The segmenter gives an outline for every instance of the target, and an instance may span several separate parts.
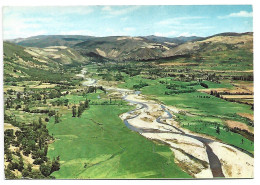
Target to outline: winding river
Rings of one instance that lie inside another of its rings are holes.
[[[203,143],[204,146],[206,150],[207,156],[209,162],[209,166],[213,177],[225,177],[225,176],[222,170],[222,165],[220,160],[218,156],[209,145],[210,144],[215,143],[219,143],[221,142],[212,139],[206,138],[200,135],[196,134],[187,133],[182,129],[175,126],[162,121],[160,120],[162,119],[166,120],[167,119],[173,119],[173,116],[169,110],[167,110],[166,106],[159,104],[158,104],[161,108],[163,112],[167,114],[167,117],[161,117],[161,116],[156,118],[156,122],[159,124],[166,125],[175,129],[177,132],[170,130],[167,131],[158,129],[150,128],[146,128],[138,127],[130,123],[130,121],[139,116],[138,111],[147,110],[148,108],[148,103],[144,102],[138,101],[138,99],[133,100],[129,98],[128,99],[129,94],[134,94],[137,96],[142,93],[139,91],[134,91],[126,89],[117,88],[111,87],[106,87],[102,86],[108,91],[110,90],[118,92],[122,94],[122,99],[132,104],[133,104],[137,105],[135,109],[128,112],[126,114],[130,115],[123,119],[123,121],[126,126],[126,127],[135,132],[137,132],[141,134],[144,133],[163,133],[176,134],[188,137],[196,140],[202,143]],[[97,80],[87,78],[87,81],[83,82],[84,87],[85,86],[92,86],[97,84]],[[233,148],[237,149],[243,153],[250,155],[248,152],[242,150],[242,149],[226,144],[222,143],[220,144],[223,144]],[[149,102],[149,100],[146,101]]]
[[[197,140],[203,143],[206,148],[206,151],[208,156],[210,167],[213,177],[225,177],[222,171],[221,164],[219,159],[208,144],[215,141],[208,139],[202,137],[189,134],[187,134],[182,130],[172,125],[167,124],[168,126],[175,127],[173,128],[177,130],[181,133],[173,132],[168,131],[173,134],[179,134],[184,135]],[[132,130],[136,132],[143,133],[163,133],[166,131],[162,131],[155,129],[144,129],[136,127],[132,125],[127,121],[134,118],[135,118],[140,115],[136,114],[135,116],[128,118],[124,119],[124,122],[127,127]],[[140,105],[141,107],[134,110],[128,112],[129,114],[133,114],[135,110],[145,109],[148,107],[145,103],[134,101],[127,99],[127,96],[124,96],[123,99],[131,103]],[[161,105],[163,111],[167,113],[168,117],[164,117],[164,119],[171,119],[173,116],[165,107],[164,105]],[[159,123],[162,124],[166,124],[161,121],[161,117],[159,117],[155,120]]]

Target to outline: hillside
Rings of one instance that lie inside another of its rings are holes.
[[[34,47],[27,47],[26,52],[39,59],[39,61],[49,60],[66,64],[74,63],[72,61],[82,62],[90,57],[99,61],[106,60],[120,61],[133,60],[137,61],[144,60],[149,60],[185,56],[196,57],[197,61],[205,59],[210,52],[214,52],[222,57],[223,54],[229,52],[237,52],[248,53],[245,55],[252,55],[253,49],[253,33],[221,33],[206,38],[196,37],[184,37],[170,38],[153,36],[141,37],[112,36],[108,37],[69,36],[63,36],[59,35],[55,36],[38,36],[25,39],[15,39],[11,41],[19,45],[30,46]],[[243,58],[243,54],[238,56]]]
[[[92,40],[83,42],[75,45],[75,49],[79,50],[82,53],[87,56],[92,53],[95,53],[103,57],[111,59],[120,61],[125,60],[141,60],[154,59],[160,57],[161,57],[161,53],[169,49],[169,48],[170,47],[165,44],[158,43],[150,41],[148,39],[140,37],[125,37],[121,36],[123,37],[102,37],[96,38]]]
[[[30,47],[37,47],[42,48],[52,46],[66,46],[70,47],[78,43],[83,42],[92,38],[94,38],[90,36],[72,35],[40,35],[38,36],[34,36],[26,38],[21,38],[9,40],[7,41],[14,43],[18,45]]]
[[[70,48],[64,46],[60,47],[37,48],[25,47],[20,46],[9,42],[4,42],[4,75],[5,81],[11,81],[22,80],[22,78],[26,78],[37,77],[41,76],[41,73],[46,74],[58,72],[59,73],[63,65],[72,64],[74,65],[82,63],[87,62],[87,58],[82,56],[76,51]]]
[[[42,62],[45,58],[47,60],[51,60],[64,64],[70,64],[74,62],[74,61],[80,63],[86,60],[85,58],[76,51],[74,49],[66,47],[67,46],[48,46],[50,47],[42,48],[38,48],[28,47],[24,50],[28,53],[34,56],[34,57],[38,57]]]
[[[219,34],[209,37],[195,41],[188,42],[175,47],[168,50],[163,53],[164,56],[167,57],[182,55],[201,54],[199,53],[214,51],[220,51],[241,50],[246,50],[250,52],[253,52],[253,34],[251,33],[236,34],[234,33],[221,33],[223,34]]]
[[[27,47],[4,41],[4,121],[5,179],[73,179],[164,178],[249,178],[253,178],[254,134],[253,41],[252,33],[237,34],[233,33],[225,33],[177,44],[173,42],[152,41],[142,37],[95,37],[71,46]]]
[[[84,55],[88,56],[93,53],[102,57],[118,61],[127,60],[147,60],[165,58],[178,56],[197,55],[202,55],[206,52],[215,51],[243,51],[247,52],[252,53],[253,49],[253,37],[252,33],[222,33],[209,37],[205,38],[195,37],[190,37],[168,38],[151,36],[145,37],[104,37],[96,38],[91,40],[76,44],[74,48]]]
[[[213,51],[223,51],[244,50],[247,52],[252,52],[253,44],[253,33],[227,33],[221,33],[205,38],[193,36],[191,37],[180,37],[172,38],[153,36],[138,37],[120,36],[101,37],[79,36],[72,35],[72,36],[67,35],[61,36],[62,35],[39,36],[31,37],[24,39],[17,39],[11,40],[11,42],[24,46],[43,48],[44,49],[30,49],[26,50],[37,55],[41,54],[53,60],[59,60],[64,63],[70,63],[74,60],[80,61],[84,59],[80,55],[87,57],[90,57],[103,60],[106,59],[117,61],[134,60],[149,60],[173,57],[178,56],[203,55],[203,53]],[[74,50],[61,47],[55,47],[57,46],[64,46],[76,49]],[[69,57],[64,57],[64,55]],[[72,51],[72,55],[70,51]]]
[[[162,53],[174,47],[189,41],[196,39],[200,39],[202,37],[180,37],[172,38],[153,36],[154,35],[143,37],[132,37],[122,36],[100,37],[80,36],[74,35],[43,35],[26,38],[20,38],[7,41],[11,42],[21,46],[43,48],[53,46],[65,46],[77,49],[82,54],[86,56],[106,58],[119,61],[126,60],[142,60],[157,59],[163,56]]]
[[[151,41],[156,42],[172,45],[174,44],[177,45],[182,44],[186,42],[200,39],[203,39],[203,37],[192,36],[188,37],[183,36],[171,38],[167,37],[156,36],[154,35],[149,35],[151,36],[147,36],[143,37]]]

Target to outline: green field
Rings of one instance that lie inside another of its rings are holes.
[[[250,121],[242,117],[237,115],[237,113],[248,113],[253,114],[253,110],[252,110],[250,105],[241,104],[224,100],[208,94],[195,91],[188,93],[180,93],[169,95],[165,95],[165,91],[167,91],[166,84],[159,83],[159,81],[164,81],[168,83],[175,84],[179,87],[176,88],[180,90],[191,87],[195,90],[204,88],[200,85],[195,85],[189,86],[196,82],[188,82],[174,81],[169,78],[160,78],[155,80],[145,79],[140,76],[136,76],[132,78],[127,77],[126,83],[118,85],[121,87],[132,88],[134,84],[137,84],[141,81],[147,83],[149,85],[140,89],[144,95],[149,95],[147,96],[153,99],[158,100],[166,105],[170,105],[193,114],[195,116],[192,116],[177,114],[179,123],[186,128],[195,132],[204,134],[212,136],[226,143],[234,145],[238,147],[246,150],[253,153],[254,147],[254,142],[249,140],[241,135],[236,133],[231,132],[227,132],[223,130],[224,120],[230,120],[239,121],[244,123],[250,125]],[[208,81],[203,81],[210,88],[232,88],[232,85],[225,83],[220,83],[220,84]],[[211,126],[212,123],[222,125],[220,134],[216,134],[216,128],[213,126]],[[242,139],[245,141],[241,144]],[[249,128],[253,129],[253,127],[249,126]]]
[[[132,108],[125,105],[121,106],[113,105],[99,106],[101,105],[92,105],[89,109],[84,112],[80,118],[73,118],[70,113],[63,116],[60,123],[54,124],[54,119],[51,119],[48,125],[48,130],[56,139],[54,143],[49,146],[48,157],[52,158],[59,155],[61,162],[61,169],[51,175],[59,179],[67,179],[74,178],[78,179],[89,178],[189,178],[190,176],[182,171],[174,162],[174,156],[168,146],[161,145],[157,144],[130,130],[125,126],[123,122],[118,116]]]
[[[41,36],[27,46],[9,42],[4,42],[4,71],[4,159],[5,179],[127,179],[184,178],[209,177],[203,170],[209,167],[214,177],[217,177],[212,166],[218,166],[218,171],[223,171],[226,177],[243,177],[248,175],[240,169],[246,163],[253,173],[253,157],[244,162],[244,157],[236,156],[241,165],[234,164],[224,160],[217,147],[212,147],[213,156],[204,141],[206,152],[194,154],[190,147],[202,147],[194,142],[171,134],[172,130],[168,126],[179,127],[183,132],[206,138],[210,138],[214,141],[228,144],[243,151],[254,155],[254,115],[253,33],[226,33],[196,40],[177,42],[164,42],[165,37],[153,41],[148,38],[92,37],[85,41],[81,36],[70,37],[66,36],[51,36],[50,40],[46,40]],[[147,127],[149,134],[154,134],[158,140],[147,138],[140,134],[129,129],[119,116],[125,112],[127,117],[137,115],[135,125]],[[131,98],[143,98],[149,106],[138,109],[124,99],[129,92]],[[173,114],[173,120],[169,120],[165,117],[167,110]],[[95,83],[85,85],[89,79],[94,79]],[[48,44],[51,48],[36,48]],[[167,106],[164,112],[160,107],[163,104]],[[130,89],[134,91],[124,91],[116,88]],[[141,95],[136,93],[131,95],[135,91],[141,91]],[[221,165],[217,161],[214,155],[219,158]],[[171,112],[170,108],[180,110]],[[179,151],[184,155],[179,155]]]

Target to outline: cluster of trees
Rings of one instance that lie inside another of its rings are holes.
[[[75,104],[72,108],[72,117],[77,117],[75,116],[80,117],[84,111],[88,108],[89,108],[89,101],[90,100],[86,99],[83,104],[82,101],[78,107],[78,112],[77,112]]]
[[[89,86],[86,92],[87,93],[94,93],[92,92],[96,93],[97,89],[97,87],[95,86]]]
[[[26,74],[30,76],[29,78],[28,76],[26,80],[31,81],[36,81],[34,80],[45,82],[49,81],[57,83],[56,82],[67,80],[69,81],[70,75],[69,73],[63,73],[62,74],[61,69],[55,68],[55,69],[50,68],[47,70],[39,68],[31,67],[26,66],[26,68],[18,66],[16,66],[17,70],[21,71]]]
[[[135,89],[140,89],[144,87],[149,85],[149,84],[141,81],[139,84],[134,84],[133,87]]]
[[[123,81],[124,80],[124,76],[119,72],[115,75],[114,76],[115,80],[118,81]]]
[[[207,74],[206,76],[206,80],[210,81],[217,82],[219,81],[219,77],[215,75],[217,74],[214,73],[212,74]]]
[[[53,89],[47,93],[46,91],[36,92],[38,91],[29,91],[29,93],[26,87],[24,90],[24,92],[17,92],[13,90],[8,90],[10,91],[6,92],[13,95],[16,94],[16,97],[12,97],[10,96],[6,98],[5,103],[5,108],[7,109],[14,108],[18,109],[21,108],[21,105],[24,104],[24,111],[29,112],[30,112],[29,108],[28,107],[30,103],[35,103],[35,100],[43,100],[42,103],[45,104],[47,103],[46,99],[60,98],[62,95],[60,91],[60,90]],[[35,113],[42,113],[40,112],[32,112]],[[46,112],[41,112],[44,113]]]
[[[85,91],[83,94],[83,96],[89,93],[94,93],[92,92],[96,93],[98,89],[102,90],[105,94],[106,92],[106,90],[102,87],[104,86],[89,86]]]
[[[24,110],[23,108],[23,111],[31,113],[36,113],[47,114],[51,111],[50,110],[46,109],[38,109],[30,110],[28,106],[25,106]]]
[[[202,82],[201,81],[200,85],[205,88],[208,88],[208,85]]]
[[[108,100],[102,101],[91,101],[91,103],[89,104],[94,105],[122,105],[123,104],[122,100],[118,101],[114,100],[113,102],[111,98],[110,98],[109,102]]]
[[[226,100],[226,101],[240,103],[250,105],[252,110],[254,110],[254,104],[253,104],[246,102],[240,100],[240,99],[225,98],[224,99],[222,95],[252,95],[249,93],[244,93],[236,92],[238,93],[223,92],[211,91],[210,94],[211,95],[216,97],[219,98]]]
[[[59,156],[55,158],[54,157],[52,161],[50,161],[50,160],[46,162],[41,164],[40,166],[40,170],[43,176],[44,175],[45,177],[49,177],[51,173],[55,172],[53,171],[58,171],[60,168],[60,158]]]
[[[20,173],[21,171],[22,178],[29,179],[41,179],[46,178],[48,179],[53,178],[51,179],[55,178],[51,176],[51,173],[60,169],[60,162],[59,155],[57,158],[53,158],[53,161],[49,160],[46,162],[41,164],[39,170],[33,170],[32,168],[32,164],[28,163],[29,164],[25,164],[23,159],[21,155],[19,157],[19,162],[16,162],[10,161],[5,170],[5,178],[8,179],[15,179],[17,178],[13,172],[13,171],[17,169]]]
[[[223,98],[221,95],[220,99],[221,98],[227,101],[232,102],[240,103],[245,104],[251,106],[251,110],[254,110],[254,104],[244,101],[241,101],[241,99],[237,99],[227,98]]]
[[[196,90],[192,88],[188,88],[186,89],[181,89],[175,90],[165,91],[165,95],[170,95],[174,94],[187,93],[195,92]]]
[[[253,81],[254,79],[253,75],[250,75],[246,76],[233,76],[232,79],[235,80],[249,81]]]
[[[172,83],[167,85],[166,84],[166,88],[170,90],[169,91],[165,91],[165,94],[168,95],[183,93],[188,93],[193,92],[196,90],[192,87],[189,86],[191,85],[179,85]]]
[[[210,95],[220,98],[221,98],[221,94],[219,92],[215,91],[210,91]]]
[[[33,121],[33,123],[29,124],[24,123],[20,123],[11,117],[5,115],[5,121],[19,128],[15,132],[13,129],[9,129],[5,130],[4,135],[4,147],[5,157],[8,164],[5,169],[5,174],[7,179],[12,179],[16,178],[14,173],[12,171],[16,169],[21,172],[23,178],[49,178],[49,175],[54,171],[58,170],[60,165],[59,162],[59,158],[54,159],[51,161],[48,157],[47,159],[48,143],[49,141],[53,140],[53,137],[49,135],[46,125],[40,117],[38,121]],[[32,164],[24,161],[22,154],[25,156],[29,156],[31,153],[31,158],[34,160]],[[40,171],[32,170],[32,165],[40,165]],[[49,164],[52,164],[47,166],[50,167],[49,173],[46,173],[46,169],[44,165]],[[18,149],[15,151],[10,151],[10,144]],[[18,162],[16,161],[18,157]]]
[[[98,71],[99,72],[101,73],[98,74],[98,76],[102,76],[102,80],[103,79],[107,81],[114,81],[112,80],[119,81],[123,81],[124,77],[121,73],[121,71],[118,71],[116,74],[110,73],[110,71],[101,72],[102,71],[104,71],[104,70],[103,68],[99,68]]]
[[[67,106],[68,106],[69,100],[67,99],[60,99],[62,98],[58,99],[52,102],[51,104],[54,106],[64,106],[62,105]]]
[[[206,96],[205,96],[200,95],[196,97],[200,98],[212,98],[210,96]]]
[[[60,122],[60,118],[61,116],[58,112],[56,113],[54,119],[55,117],[55,123],[54,121],[55,124]]]
[[[167,89],[176,90],[178,86],[179,87],[181,86],[171,83],[173,84],[167,84],[166,87]],[[181,88],[187,88],[185,86]]]
[[[247,131],[248,130],[241,129],[237,127],[233,127],[235,128],[231,128],[230,130],[235,133],[237,133],[243,136],[249,140],[252,141],[254,141],[254,134]]]
[[[62,96],[61,91],[60,89],[53,89],[49,92],[48,97],[49,99],[58,98],[60,98]]]

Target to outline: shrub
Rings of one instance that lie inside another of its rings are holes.
[[[208,85],[202,82],[201,81],[200,85],[205,88],[208,88]]]

